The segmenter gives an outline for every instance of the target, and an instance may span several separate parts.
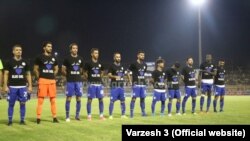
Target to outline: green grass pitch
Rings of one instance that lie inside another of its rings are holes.
[[[82,98],[81,121],[74,121],[75,109],[75,99],[72,99],[71,106],[71,122],[65,122],[65,97],[57,97],[57,104],[58,118],[61,123],[52,123],[52,118],[51,116],[49,99],[45,99],[43,107],[42,120],[40,125],[36,125],[36,106],[37,100],[34,98],[27,102],[26,119],[27,125],[19,125],[19,103],[16,103],[15,108],[13,121],[13,125],[9,127],[6,125],[7,121],[7,111],[8,103],[4,100],[0,100],[0,140],[3,141],[9,140],[14,141],[71,141],[117,141],[121,140],[121,128],[122,124],[176,124],[180,125],[187,124],[206,124],[204,125],[211,124],[213,125],[218,124],[250,124],[250,109],[250,96],[225,96],[225,103],[224,112],[220,113],[214,113],[212,110],[212,102],[211,105],[210,113],[199,113],[199,97],[197,97],[196,107],[197,115],[192,115],[190,111],[191,107],[191,99],[189,99],[186,107],[187,115],[178,116],[174,115],[175,109],[175,104],[176,100],[174,100],[172,117],[164,116],[166,117],[160,117],[159,113],[160,109],[160,101],[156,105],[156,111],[157,113],[155,117],[151,117],[151,103],[152,99],[149,95],[146,99],[146,108],[148,116],[146,117],[141,117],[139,102],[138,98],[135,106],[135,117],[132,119],[120,119],[120,103],[117,101],[114,108],[113,120],[108,119],[109,98],[104,98],[104,113],[107,118],[107,121],[100,121],[99,118],[98,100],[94,98],[92,105],[93,120],[90,122],[86,120],[86,98]],[[126,97],[126,115],[129,116],[129,109],[130,97]]]

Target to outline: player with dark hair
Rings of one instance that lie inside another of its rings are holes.
[[[58,72],[58,62],[55,56],[52,55],[52,43],[48,41],[47,41],[43,43],[43,54],[37,56],[35,60],[34,69],[35,76],[38,78],[38,92],[37,97],[38,95],[37,112],[37,124],[40,124],[41,120],[42,107],[44,100],[45,97],[49,97],[50,99],[51,109],[53,120],[54,123],[58,123],[56,107],[56,82],[55,78]]]
[[[146,116],[145,107],[146,89],[146,85],[145,74],[147,70],[147,66],[145,62],[144,63],[145,56],[145,52],[141,51],[138,51],[137,56],[137,61],[129,66],[129,69],[132,73],[132,80],[130,75],[128,75],[128,78],[131,85],[132,83],[132,97],[130,105],[130,117],[133,118],[134,116],[134,112],[135,102],[137,97],[140,97],[140,104],[142,116]]]
[[[214,95],[215,95],[213,103],[214,111],[215,112],[217,112],[216,105],[217,107],[217,101],[220,96],[220,112],[223,112],[224,104],[225,88],[225,74],[226,72],[224,67],[225,63],[225,61],[223,60],[219,60],[216,73],[214,80],[215,80],[214,83],[215,88],[214,91]]]
[[[215,67],[212,62],[212,56],[211,54],[207,54],[206,57],[206,61],[201,64],[200,66],[199,83],[201,83],[201,94],[202,92],[200,99],[200,109],[201,113],[203,111],[203,107],[205,99],[205,95],[207,95],[207,107],[206,112],[210,111],[209,110],[210,105],[211,101],[211,97],[213,84],[213,78],[216,73]]]
[[[22,56],[22,46],[20,45],[15,45],[12,50],[14,57],[5,63],[4,72],[4,91],[8,93],[8,95],[7,99],[9,103],[8,110],[8,125],[10,126],[12,125],[12,121],[14,109],[15,102],[18,100],[20,103],[20,124],[23,125],[25,124],[26,102],[30,97],[29,93],[30,94],[32,90],[32,84],[31,79],[30,66],[29,62],[23,59]]]
[[[112,117],[113,112],[114,104],[116,100],[120,100],[121,110],[121,118],[127,118],[125,114],[126,107],[125,104],[125,99],[124,82],[124,76],[126,73],[127,72],[124,67],[121,63],[121,55],[119,52],[115,52],[114,55],[114,62],[110,67],[108,71],[108,75],[111,80],[110,87],[111,88],[110,93],[110,97],[109,114],[109,119],[113,119],[113,115]]]
[[[187,66],[184,67],[182,71],[181,77],[184,81],[185,87],[185,95],[182,102],[182,112],[184,116],[186,113],[185,106],[186,108],[186,103],[189,97],[191,96],[192,98],[192,114],[197,114],[195,113],[196,101],[197,92],[196,88],[196,84],[195,71],[193,67],[193,59],[192,57],[188,57],[186,62]]]
[[[180,112],[181,95],[181,93],[179,87],[179,79],[180,75],[179,71],[180,65],[177,61],[175,64],[173,64],[171,68],[166,71],[168,91],[168,96],[169,100],[168,105],[168,116],[169,116],[173,115],[171,114],[172,110],[172,102],[175,97],[177,99],[176,104],[176,115],[181,115]]]
[[[160,115],[163,116],[164,116],[165,112],[165,102],[167,98],[165,84],[166,86],[166,75],[164,71],[165,61],[163,59],[160,59],[156,60],[156,67],[154,71],[152,73],[151,83],[153,84],[154,89],[153,93],[153,97],[151,106],[152,116],[155,116],[155,106],[157,102],[157,101],[161,101],[161,111]]]
[[[98,98],[99,100],[99,104],[100,120],[105,120],[105,118],[103,114],[104,108],[104,104],[103,99],[104,95],[103,90],[103,86],[102,77],[104,73],[104,69],[103,65],[99,62],[99,50],[96,48],[92,48],[91,51],[91,61],[86,63],[84,66],[84,75],[88,82],[88,92],[87,110],[87,114],[88,114],[87,118],[90,122],[92,120],[91,111],[91,107],[92,99],[94,98]]]
[[[83,84],[82,80],[83,66],[83,59],[82,57],[78,55],[78,46],[76,43],[72,43],[69,47],[70,51],[70,55],[66,58],[64,59],[62,67],[62,73],[65,77],[66,76],[67,83],[66,84],[66,100],[65,104],[66,116],[66,122],[70,122],[70,118],[69,114],[70,110],[70,104],[72,96],[76,95],[76,109],[75,118],[76,120],[80,120],[79,113],[80,115],[81,103],[81,99],[83,92]]]

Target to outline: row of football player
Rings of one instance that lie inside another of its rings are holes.
[[[102,82],[103,70],[103,65],[98,61],[99,57],[99,50],[96,48],[91,49],[91,61],[83,64],[83,59],[78,53],[78,46],[75,42],[69,45],[70,51],[70,55],[64,58],[62,69],[62,74],[66,76],[66,101],[65,105],[66,117],[66,121],[70,121],[69,116],[70,103],[72,96],[76,96],[76,110],[75,119],[80,120],[79,115],[81,107],[82,85],[83,87],[81,78],[82,72],[89,83],[88,88],[87,115],[88,113],[87,119],[92,121],[91,110],[92,100],[97,97],[99,101],[100,119],[105,120],[103,113],[104,106],[103,101],[103,86]],[[31,76],[29,63],[22,58],[22,49],[21,45],[15,45],[13,48],[14,57],[4,63],[4,68],[2,65],[0,69],[4,69],[3,91],[8,93],[9,108],[8,109],[8,125],[12,125],[12,121],[14,105],[17,99],[20,103],[20,124],[25,124],[25,103],[27,100],[27,93],[32,92]],[[43,53],[37,56],[34,63],[34,72],[38,80],[37,122],[39,125],[41,121],[42,106],[45,97],[50,97],[51,109],[53,118],[53,122],[58,123],[56,105],[56,82],[55,77],[58,72],[58,65],[57,58],[52,55],[52,42],[43,42]],[[179,63],[174,64],[171,68],[164,72],[164,65],[165,63],[163,59],[158,59],[156,62],[156,67],[152,74],[152,78],[150,82],[154,84],[154,88],[152,106],[152,114],[154,115],[154,108],[157,101],[162,101],[161,114],[164,114],[166,96],[165,79],[168,81],[169,97],[170,101],[167,108],[171,108],[171,102],[173,98],[177,98],[177,114],[180,114],[180,102],[179,77]],[[224,74],[224,61],[220,60],[217,68],[211,62],[211,55],[207,55],[206,60],[201,66],[201,81],[202,93],[207,95],[207,107],[206,111],[208,112],[210,106],[212,86],[214,83],[216,92],[214,103],[215,105],[219,95],[221,98],[220,111],[223,111],[223,97],[225,93]],[[134,110],[136,98],[140,98],[140,104],[142,116],[146,116],[145,108],[146,86],[145,74],[147,70],[147,66],[144,61],[145,55],[144,51],[139,51],[137,55],[137,60],[129,66],[129,70],[132,72],[132,76],[128,75],[129,82],[131,83],[133,92],[130,105],[130,117],[134,118]],[[108,70],[108,75],[112,82],[110,102],[110,117],[112,120],[113,103],[117,100],[121,100],[122,113],[122,117],[125,117],[125,102],[123,82],[124,82],[125,69],[121,63],[121,54],[118,52],[114,52],[114,62]],[[193,67],[193,61],[192,57],[188,57],[187,64],[181,71],[181,77],[185,84],[185,95],[182,102],[182,111],[185,115],[185,107],[188,97],[192,96],[192,113],[195,113],[196,93],[196,86],[195,71]],[[204,95],[202,95],[200,101],[200,110],[203,111]]]

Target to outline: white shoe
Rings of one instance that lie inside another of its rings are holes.
[[[177,116],[181,116],[181,113],[176,113]]]
[[[172,115],[173,114],[168,114],[168,117],[171,117]]]
[[[125,115],[122,115],[121,117],[122,119],[126,119],[129,118]]]
[[[112,120],[113,118],[113,116],[108,116],[110,117],[108,118]]]
[[[70,122],[70,118],[68,118],[67,117],[66,122]]]

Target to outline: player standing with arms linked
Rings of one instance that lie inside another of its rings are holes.
[[[181,77],[184,81],[185,87],[185,95],[182,102],[182,112],[184,116],[186,113],[185,106],[186,108],[186,103],[189,97],[191,96],[192,98],[192,114],[196,115],[195,114],[196,100],[197,93],[196,84],[195,71],[193,67],[193,59],[192,57],[188,57],[187,60],[186,64],[188,64],[183,68],[182,72]]]
[[[180,64],[178,63],[174,63],[176,64],[173,64],[171,68],[169,68],[166,72],[167,79],[168,93],[169,102],[168,103],[168,116],[169,116],[173,115],[171,114],[172,110],[172,102],[175,97],[177,99],[176,104],[176,115],[181,115],[180,112],[181,95],[181,93],[179,87],[179,83],[180,71],[179,73]]]
[[[55,78],[58,72],[58,62],[55,56],[52,55],[52,43],[48,41],[45,41],[42,46],[44,51],[43,54],[37,56],[35,60],[34,69],[35,76],[38,78],[38,92],[37,97],[38,95],[37,112],[37,124],[40,124],[41,120],[42,107],[44,100],[45,97],[49,97],[50,98],[51,110],[54,124],[59,122],[56,116],[57,116],[56,105],[56,82]]]
[[[126,73],[124,66],[121,63],[121,55],[119,52],[115,52],[114,55],[114,62],[110,67],[108,71],[108,75],[111,80],[110,87],[111,88],[110,93],[110,97],[109,114],[109,119],[113,119],[112,113],[113,113],[114,104],[116,100],[120,100],[121,110],[121,118],[127,118],[125,114],[126,107],[125,104],[125,99],[124,82],[124,76]]]
[[[165,102],[167,98],[165,84],[166,86],[166,75],[164,71],[165,61],[163,59],[160,59],[156,60],[156,67],[154,71],[152,73],[151,83],[153,84],[154,89],[153,93],[153,97],[151,106],[152,116],[155,116],[155,106],[157,102],[157,101],[161,101],[161,111],[160,115],[163,116],[164,116],[165,112]]]
[[[75,119],[79,121],[80,120],[79,113],[80,115],[81,105],[81,99],[83,92],[83,84],[82,80],[83,66],[83,59],[82,57],[78,55],[78,45],[75,43],[69,44],[70,54],[67,58],[64,59],[62,67],[62,73],[65,77],[66,76],[67,83],[66,84],[66,100],[65,104],[66,116],[66,122],[70,122],[70,115],[69,117],[70,109],[70,104],[72,96],[76,95],[76,108]]]
[[[140,104],[142,116],[146,116],[145,107],[146,89],[146,85],[145,74],[147,70],[147,66],[145,62],[144,63],[145,55],[144,51],[138,51],[137,55],[137,59],[135,63],[131,64],[129,67],[129,69],[132,73],[132,81],[130,75],[128,75],[129,81],[131,85],[132,83],[132,97],[130,105],[130,117],[133,118],[134,116],[134,112],[135,102],[137,97],[140,97]]]
[[[31,79],[30,66],[28,62],[22,58],[22,49],[21,45],[17,45],[19,44],[13,46],[12,52],[14,56],[14,57],[5,63],[4,72],[4,91],[8,93],[8,95],[7,99],[9,103],[8,108],[8,126],[12,126],[12,121],[14,109],[14,106],[17,99],[20,103],[20,123],[21,125],[25,125],[26,102],[30,97],[30,95],[29,95],[32,91],[32,84]]]
[[[209,110],[210,105],[211,101],[211,96],[212,92],[213,82],[214,78],[213,78],[216,73],[215,67],[212,63],[212,56],[211,54],[207,54],[206,57],[206,61],[201,64],[200,66],[199,83],[201,83],[201,94],[202,92],[200,99],[200,111],[203,112],[203,107],[205,99],[205,95],[207,95],[207,107],[206,112],[210,111]]]
[[[92,120],[91,111],[92,98],[98,98],[99,102],[99,106],[100,120],[105,120],[105,118],[103,114],[104,109],[104,105],[103,98],[104,97],[103,86],[102,77],[104,73],[104,68],[102,64],[98,62],[99,56],[99,50],[96,48],[92,48],[91,51],[91,61],[86,63],[84,66],[84,75],[88,82],[88,93],[87,110],[87,114],[88,114],[87,118],[90,122]]]
[[[215,95],[213,103],[214,111],[215,112],[217,112],[217,108],[216,110],[217,105],[217,101],[220,96],[220,112],[223,112],[224,104],[225,88],[225,74],[226,72],[224,67],[225,63],[225,61],[224,60],[220,60],[218,63],[217,69],[216,69],[217,71],[216,72],[214,85],[215,89],[214,90],[215,94],[213,95]]]

